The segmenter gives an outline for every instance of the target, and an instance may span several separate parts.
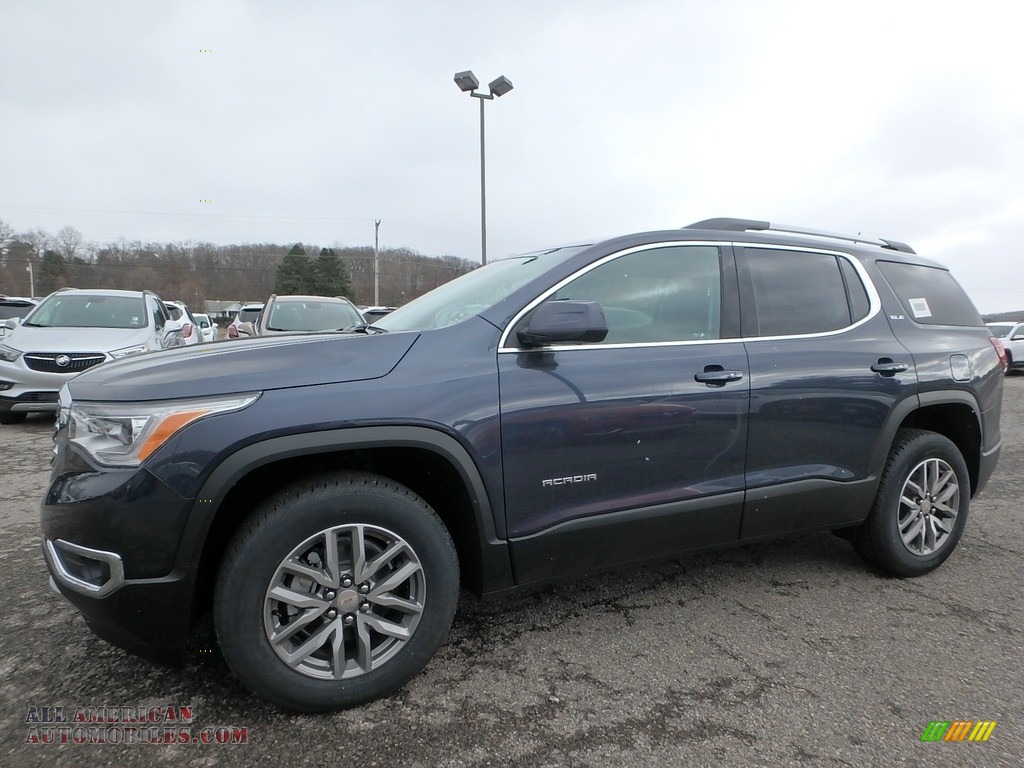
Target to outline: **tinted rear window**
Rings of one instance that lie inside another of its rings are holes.
[[[930,325],[972,326],[983,326],[982,318],[967,295],[947,270],[929,266],[880,261],[877,266],[901,302],[908,317],[918,323]]]
[[[834,331],[847,327],[867,314],[869,302],[854,268],[849,267],[849,276],[845,278],[836,255],[817,252],[748,248],[745,249],[756,311],[756,327],[745,326],[745,334],[763,336],[779,336],[813,334]],[[852,310],[848,290],[856,292],[856,311]]]

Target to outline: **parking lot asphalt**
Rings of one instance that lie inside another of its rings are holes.
[[[50,592],[40,547],[37,508],[48,481],[51,419],[36,417],[21,425],[0,427],[0,550],[4,587],[0,592],[0,766],[247,766],[259,763],[298,766],[1019,766],[1024,762],[1024,517],[1024,376],[1005,381],[1001,462],[985,493],[975,499],[962,544],[941,569],[921,579],[901,580],[880,576],[863,565],[846,542],[826,533],[582,578],[537,591],[485,602],[464,594],[449,640],[420,676],[395,696],[355,710],[320,716],[282,715],[237,685],[219,654],[209,626],[201,627],[184,668],[165,668],[136,659],[94,637],[68,602]],[[996,721],[987,742],[921,742],[922,734],[932,721]],[[121,720],[117,728],[92,730],[87,738],[138,739],[141,732],[177,743],[74,743],[87,735],[75,715]],[[44,742],[61,736],[54,715],[73,721],[64,726],[68,744]],[[125,723],[141,714],[151,723]]]

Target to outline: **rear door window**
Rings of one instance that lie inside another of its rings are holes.
[[[830,253],[783,249],[747,247],[743,250],[748,278],[744,287],[746,299],[743,320],[745,337],[767,337],[820,334],[843,329],[866,317],[870,310],[870,300],[856,269],[846,259]]]

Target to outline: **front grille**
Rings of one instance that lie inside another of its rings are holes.
[[[58,392],[27,392],[18,396],[16,399],[19,402],[50,403],[58,403]]]
[[[54,373],[78,373],[103,362],[107,357],[102,353],[62,353],[33,352],[24,354],[25,363],[30,369],[41,372]]]

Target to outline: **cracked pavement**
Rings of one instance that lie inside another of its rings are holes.
[[[36,417],[21,425],[0,427],[0,551],[6,588],[0,594],[3,626],[0,636],[0,764],[24,766],[245,766],[264,761],[293,765],[434,766],[1019,766],[1024,748],[1024,616],[1020,582],[1024,572],[1024,536],[1019,501],[1024,495],[1024,376],[1006,379],[1001,462],[986,491],[975,500],[962,544],[944,566],[927,577],[906,581],[882,577],[864,567],[846,542],[825,533],[606,573],[488,602],[464,594],[448,641],[422,673],[395,696],[356,710],[321,716],[283,715],[241,689],[219,657],[210,627],[201,625],[184,668],[158,667],[128,655],[93,636],[69,603],[50,592],[39,544],[37,505],[47,485],[51,419]],[[248,728],[247,745],[26,745],[28,707],[193,706],[196,727],[224,725]],[[931,720],[998,720],[986,743],[922,743],[919,736]]]

